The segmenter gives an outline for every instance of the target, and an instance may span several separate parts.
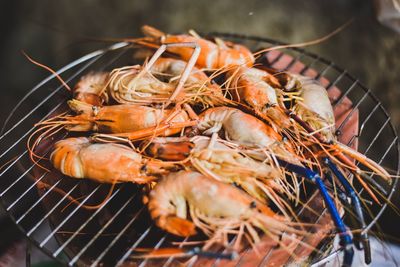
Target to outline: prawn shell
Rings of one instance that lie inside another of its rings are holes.
[[[159,124],[173,112],[172,110],[151,108],[151,107],[131,105],[127,104],[123,104],[119,105],[97,107],[93,113],[93,107],[85,107],[80,111],[84,114],[66,118],[72,123],[66,126],[66,129],[70,131],[88,131],[92,130],[97,132],[106,133],[122,133],[131,132],[148,128],[153,127]],[[183,111],[181,111],[171,119],[171,122],[184,122],[189,120],[188,115]],[[165,134],[171,134],[179,132],[181,129],[168,129]],[[80,101],[68,101],[71,107],[71,102],[75,103]],[[79,111],[79,107],[74,109]]]
[[[87,178],[103,183],[128,182],[145,183],[153,179],[140,172],[143,164],[141,155],[133,151],[129,148],[123,145],[110,143],[105,144],[97,143],[91,143],[88,138],[82,137],[80,138],[68,138],[60,141],[55,144],[55,148],[50,157],[53,166],[64,174],[78,179]]]
[[[201,131],[205,131],[206,135],[210,134],[210,126],[220,123],[226,134],[228,139],[246,144],[250,144],[260,146],[268,146],[282,140],[282,137],[270,127],[256,118],[237,109],[225,107],[217,107],[215,108],[211,108],[200,114],[200,120],[198,127]]]
[[[231,220],[239,221],[243,219],[248,219],[261,214],[264,216],[281,218],[267,207],[233,186],[214,180],[196,172],[181,171],[177,173],[172,173],[158,183],[150,193],[148,206],[151,216],[159,227],[168,231],[169,227],[167,218],[176,217],[187,220],[188,216],[188,206],[196,210],[200,213],[212,218],[227,218]],[[177,235],[185,236],[183,232]]]
[[[215,44],[207,40],[187,35],[171,35],[164,38],[163,43],[183,43],[188,42],[195,43],[201,47],[201,51],[196,64],[198,67],[213,68],[217,68],[218,58],[218,46]],[[179,55],[184,61],[188,61],[191,57],[193,53],[193,48],[185,47],[170,47],[166,50]]]
[[[164,38],[163,43],[189,43],[187,42],[195,43],[201,47],[201,52],[195,65],[201,68],[216,69],[226,67],[232,65],[244,65],[251,66],[254,62],[254,58],[250,50],[246,47],[238,44],[227,43],[226,42],[224,48],[208,40],[187,35],[169,35]],[[185,47],[171,47],[167,50],[178,55],[187,62],[191,57],[193,53],[193,48]]]
[[[313,79],[302,75],[292,74],[301,84],[300,95],[302,99],[302,105],[297,105],[296,110],[299,115],[315,129],[326,128],[322,132],[328,141],[334,140],[335,125],[335,121],[334,112],[331,104],[326,90],[320,83]],[[315,117],[320,117],[316,120]]]
[[[234,100],[247,104],[254,109],[256,113],[263,117],[267,116],[266,119],[268,120],[272,119],[274,123],[282,128],[288,128],[291,124],[289,119],[280,108],[278,105],[278,98],[274,87],[269,84],[271,84],[275,86],[277,82],[275,77],[263,70],[255,68],[240,67],[227,72],[231,80],[229,84],[231,94]]]

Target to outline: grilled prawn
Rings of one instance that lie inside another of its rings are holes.
[[[161,81],[148,72],[142,72],[143,68],[138,65],[130,66],[114,69],[110,74],[109,91],[110,96],[119,103],[145,104],[146,105],[154,103],[164,103],[174,91],[175,87],[173,84],[166,83]]]
[[[257,115],[271,122],[278,130],[286,129],[292,126],[291,122],[280,106],[278,96],[275,88],[280,86],[279,81],[274,76],[263,70],[254,68],[244,67],[238,67],[227,72],[228,79],[227,86],[234,100],[248,105],[253,108]]]
[[[195,128],[195,130],[205,135],[222,132],[226,140],[232,141],[244,146],[264,149],[279,157],[295,164],[300,164],[300,160],[298,156],[295,155],[290,144],[283,141],[282,136],[276,132],[273,128],[264,123],[260,120],[235,108],[225,107],[215,107],[207,110],[199,115],[199,121]]]
[[[246,65],[251,66],[254,62],[254,58],[252,52],[245,46],[229,42],[225,42],[220,39],[216,39],[216,43],[211,42],[196,35],[172,35],[166,34],[150,26],[143,26],[142,29],[145,35],[150,36],[149,44],[145,41],[138,42],[145,45],[157,43],[161,44],[178,43],[196,43],[201,49],[200,54],[195,65],[201,68],[214,69],[224,68],[225,67],[235,65]],[[193,49],[186,47],[173,47],[166,49],[170,52],[179,55],[183,60],[187,61],[191,58]]]
[[[284,170],[281,170],[278,166],[274,166],[272,162],[258,161],[248,156],[236,145],[224,140],[217,138],[214,134],[212,138],[204,136],[196,136],[192,138],[160,138],[152,139],[150,143],[146,144],[146,148],[145,152],[152,157],[168,161],[188,162],[188,168],[192,168],[206,176],[225,183],[232,184],[240,187],[246,192],[253,197],[264,203],[271,201],[288,217],[288,204],[278,193],[282,193],[286,195],[290,198],[294,198],[298,197],[299,188],[293,188],[287,183]]]
[[[161,104],[167,102],[178,86],[179,79],[186,67],[186,62],[179,60],[168,58],[158,58],[151,67],[149,71],[140,66],[129,66],[113,70],[110,75],[109,90],[110,96],[119,103],[129,103],[146,105],[153,104]],[[176,97],[176,102],[194,104],[199,104],[205,107],[220,105],[224,103],[228,103],[228,99],[224,98],[221,88],[217,84],[212,84],[206,74],[197,68],[193,68],[180,91]]]
[[[167,172],[166,164],[162,164],[160,161],[144,159],[141,155],[135,152],[130,148],[126,146],[118,144],[110,144],[92,143],[89,138],[82,137],[78,138],[68,138],[60,141],[55,144],[55,148],[51,155],[50,159],[56,169],[60,171],[64,174],[76,178],[88,178],[103,183],[131,182],[140,184],[152,182],[159,176]]]
[[[72,110],[79,114],[75,116],[66,116],[64,121],[66,129],[70,131],[94,131],[104,133],[122,133],[131,132],[151,128],[156,126],[168,118],[170,118],[170,122],[178,123],[188,121],[188,116],[184,110],[175,111],[168,109],[159,109],[143,106],[133,106],[128,104],[98,107],[83,103],[76,100],[72,100],[68,102]],[[176,128],[169,128],[162,134],[169,135],[179,132],[181,130]]]
[[[300,99],[296,101],[292,111],[297,115],[293,117],[303,126],[306,127],[310,134],[314,135],[319,143],[317,144],[324,148],[328,157],[332,152],[332,157],[336,157],[346,165],[350,167],[351,170],[356,172],[356,177],[363,172],[343,154],[345,154],[358,161],[388,181],[392,179],[389,173],[377,163],[363,155],[357,151],[337,141],[335,137],[335,120],[333,110],[326,89],[315,80],[301,75],[293,74],[285,74],[289,76],[289,81],[285,86],[285,90],[294,91],[298,91]]]
[[[212,82],[210,78],[201,70],[195,67],[193,67],[185,83],[185,87],[181,96],[176,98],[182,98],[190,99],[190,101],[186,100],[181,100],[193,104],[199,103],[206,107],[211,107],[225,104],[232,104],[229,100],[223,96],[221,87]],[[159,58],[154,64],[151,69],[151,72],[155,75],[167,79],[170,83],[177,84],[180,76],[184,71],[186,64],[184,61],[170,58]]]
[[[310,125],[313,129],[318,131],[323,135],[327,142],[330,142],[334,140],[335,124],[334,112],[327,93],[326,89],[313,79],[305,76],[295,74],[291,74],[293,81],[292,83],[294,88],[286,89],[298,91],[299,95],[299,99],[295,103],[293,110],[301,119]]]
[[[289,233],[301,233],[302,231],[297,230],[290,225],[291,223],[275,213],[267,206],[257,201],[240,190],[230,185],[208,178],[197,172],[190,172],[183,171],[176,173],[172,173],[158,183],[150,193],[148,205],[151,217],[154,219],[157,226],[173,234],[186,237],[196,234],[196,226],[213,240],[217,240],[220,242],[227,239],[227,234],[235,233],[238,237],[239,243],[243,234],[250,239],[252,243],[256,243],[260,241],[259,233],[254,229],[258,229],[266,233],[277,241],[284,230]]]

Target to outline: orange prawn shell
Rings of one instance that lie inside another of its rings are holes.
[[[268,207],[260,203],[240,190],[228,184],[214,180],[196,172],[190,172],[182,171],[180,172],[171,174],[156,185],[154,189],[150,192],[150,196],[148,206],[151,216],[159,227],[180,236],[194,235],[195,231],[187,231],[186,227],[190,225],[192,230],[194,228],[192,224],[187,218],[189,208],[186,207],[187,203],[205,215],[216,218],[229,218],[233,219],[248,218],[255,214],[260,214],[280,220],[283,218],[276,214]],[[174,227],[170,225],[172,217],[178,219],[178,223],[176,225],[173,219]],[[183,227],[179,223],[185,222],[185,227]]]
[[[170,43],[186,43],[190,42],[195,43],[201,47],[200,54],[196,63],[197,67],[216,68],[218,61],[218,46],[210,41],[204,39],[200,39],[192,36],[186,35],[169,35],[164,38],[163,43],[167,44]],[[193,53],[193,48],[187,47],[169,47],[168,51],[179,55],[183,60],[188,61],[191,57]]]
[[[229,83],[230,91],[234,99],[235,100],[247,104],[254,109],[256,113],[267,120],[272,120],[275,124],[280,126],[283,128],[287,128],[291,126],[288,116],[281,110],[278,104],[278,97],[274,87],[278,83],[275,77],[263,70],[255,68],[239,67],[228,72],[228,76],[230,76],[231,82]]]
[[[183,43],[188,42],[197,43],[201,49],[200,54],[197,60],[196,65],[201,68],[217,69],[231,65],[244,65],[251,66],[254,62],[254,57],[250,50],[249,50],[244,46],[236,44],[231,45],[231,47],[221,47],[211,41],[187,35],[168,35],[163,39],[163,43]],[[171,47],[167,50],[178,55],[187,62],[191,57],[193,53],[193,48],[185,47]]]
[[[55,168],[59,170],[64,174],[76,178],[88,178],[103,183],[128,182],[147,183],[155,178],[148,176],[141,172],[141,168],[143,164],[141,155],[133,151],[128,147],[118,144],[111,144],[91,143],[89,139],[84,137],[78,138],[68,138],[60,141],[55,144],[55,148],[50,158]]]
[[[94,106],[94,111],[90,108],[82,109],[83,114],[67,118],[72,123],[65,127],[70,131],[88,131],[92,130],[104,133],[122,133],[131,132],[148,128],[153,127],[160,123],[164,119],[166,118],[174,111],[165,109],[157,109],[145,106],[141,106],[125,104],[120,105],[104,106],[99,108]],[[189,120],[188,115],[183,111],[179,111],[171,120],[171,122],[184,122]],[[169,129],[168,134],[178,133],[180,129]],[[75,111],[79,111],[78,107]]]
[[[230,90],[235,100],[239,100],[243,99],[247,102],[251,102],[252,107],[256,108],[260,110],[265,107],[266,103],[276,104],[277,102],[276,95],[268,96],[272,93],[267,93],[270,89],[274,90],[272,86],[268,82],[269,79],[275,82],[275,78],[268,73],[260,69],[252,68],[241,67],[232,70],[228,72],[228,76],[232,78],[232,82],[230,84]]]
[[[251,67],[254,63],[255,59],[252,53],[246,46],[238,44],[234,44],[229,42],[225,42],[225,44],[228,44],[228,48],[224,49],[220,48],[220,52],[218,66],[220,68],[227,65],[239,65]]]
[[[172,111],[166,110],[155,109],[144,106],[120,105],[116,105],[114,106],[106,106],[100,109],[97,115],[95,115],[94,119],[99,132],[110,133],[120,133],[134,131],[152,127],[156,125]],[[182,118],[182,116],[177,116],[174,121],[178,122],[182,122],[186,118]]]
[[[209,123],[218,122],[222,123],[225,132],[231,140],[252,144],[257,144],[263,146],[267,146],[277,141],[280,142],[282,139],[281,135],[277,133],[274,129],[256,118],[237,109],[226,107],[217,107],[215,108],[211,108],[200,114],[200,122],[198,126],[200,130],[207,129]]]

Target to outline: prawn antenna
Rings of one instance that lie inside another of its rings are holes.
[[[321,43],[329,39],[337,34],[349,26],[354,20],[354,18],[352,18],[328,34],[320,38],[309,41],[293,44],[287,44],[279,45],[263,49],[253,54],[255,56],[257,56],[261,54],[269,51],[282,49],[289,48],[304,47],[313,45]]]
[[[54,75],[68,91],[72,91],[70,87],[67,84],[60,76],[58,73],[51,68],[37,61],[36,61],[29,56],[26,52],[22,50],[22,54],[32,63],[48,71]]]

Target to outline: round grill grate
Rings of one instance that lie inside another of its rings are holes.
[[[35,167],[30,160],[26,147],[27,138],[34,131],[33,124],[67,109],[66,100],[71,96],[59,83],[54,75],[50,75],[31,90],[27,94],[11,113],[0,139],[0,163],[3,167],[0,171],[0,198],[5,209],[29,240],[50,256],[67,265],[110,265],[130,263],[133,249],[140,247],[160,247],[172,241],[182,241],[159,230],[152,224],[146,209],[141,203],[140,188],[131,184],[118,184],[110,196],[98,209],[92,210],[83,209],[82,205],[94,205],[102,202],[110,186],[89,181],[71,179],[54,172],[49,173]],[[333,105],[348,105],[348,109],[337,126],[339,137],[344,128],[359,121],[359,130],[343,138],[349,145],[358,146],[358,150],[398,174],[399,170],[399,144],[398,137],[387,113],[377,98],[355,78],[331,62],[298,48],[269,52],[264,57],[264,61],[279,69],[292,71],[314,77],[322,82],[329,91],[340,89],[341,94],[336,94]],[[133,63],[132,54],[134,48],[125,43],[117,43],[103,50],[93,52],[61,68],[58,72],[68,84],[75,84],[80,76],[91,71],[109,70],[115,67]],[[228,34],[215,33],[210,35],[245,44],[255,51],[279,43],[269,39]],[[246,249],[236,261],[216,259],[208,262],[213,266],[222,265],[238,266],[246,263],[250,249]],[[146,260],[135,262],[140,266],[150,265],[156,263],[162,266],[172,266],[175,262],[173,258],[158,261]],[[382,214],[385,206],[371,209],[372,215],[368,217],[371,227]],[[256,264],[265,266],[272,252],[263,251]],[[390,186],[382,184],[387,193],[386,198],[391,198],[397,186],[397,180]],[[50,145],[55,139],[43,143],[43,153],[48,156]],[[71,204],[71,197],[79,199],[80,204]],[[331,244],[331,238],[324,243]]]

